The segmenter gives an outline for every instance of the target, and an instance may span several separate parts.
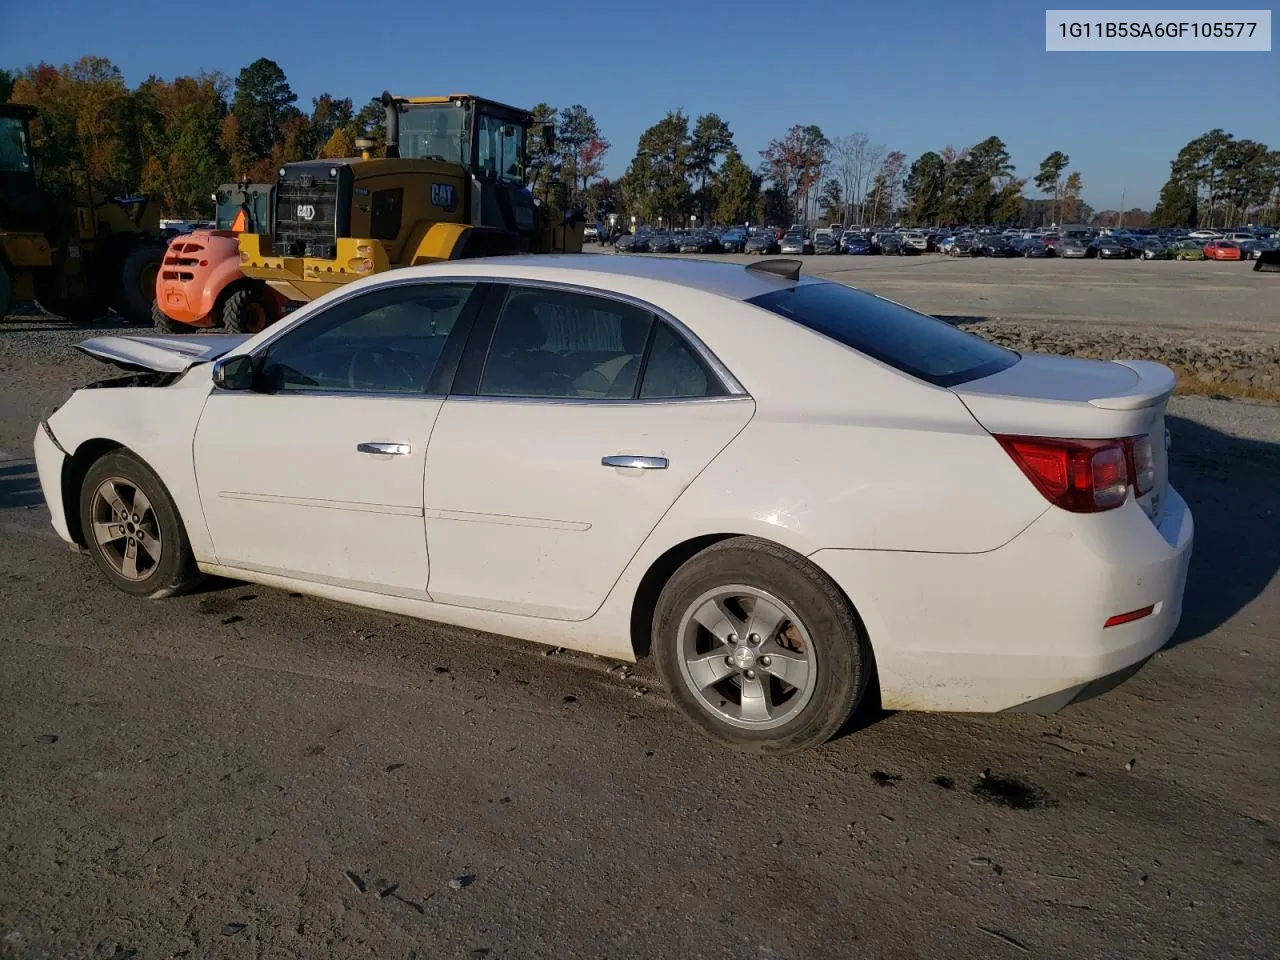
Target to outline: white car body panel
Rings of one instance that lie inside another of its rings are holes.
[[[459,398],[446,401],[432,437],[426,472],[426,533],[434,566],[428,590],[435,601],[563,620],[582,620],[596,611],[644,539],[691,482],[749,421],[755,406],[749,398],[696,402],[609,404]],[[602,466],[602,458],[617,455],[662,458],[669,465],[661,470]]]
[[[302,578],[381,592],[427,597],[428,557],[423,527],[423,481],[427,446],[442,398],[290,394],[271,395],[214,389],[208,399],[195,434],[194,458],[203,509],[218,562],[224,566],[292,573]],[[406,455],[359,453],[358,443],[402,443],[410,449]]]
[[[950,389],[932,386],[742,300],[789,284],[776,277],[678,259],[575,256],[462,261],[401,270],[348,285],[302,308],[260,335],[231,344],[214,337],[100,338],[95,355],[126,367],[182,373],[174,384],[81,390],[43,424],[35,442],[37,467],[59,537],[74,538],[60,490],[65,456],[100,438],[126,446],[155,469],[175,501],[202,570],[393,612],[633,660],[632,615],[639,584],[660,556],[695,537],[760,535],[811,559],[848,595],[867,627],[888,707],[942,710],[997,710],[1015,707],[1139,662],[1167,640],[1178,620],[1192,537],[1191,513],[1165,479],[1164,443],[1155,442],[1164,509],[1136,501],[1100,514],[1067,514],[1042,498],[990,432],[1109,438],[1148,431],[1159,441],[1172,374],[1157,364],[1121,364],[1028,357],[1003,372]],[[530,280],[597,288],[645,301],[683,322],[743,387],[741,399],[682,402],[505,402],[475,399],[273,396],[214,389],[207,360],[217,352],[246,353],[340,299],[414,277]],[[604,468],[600,458],[616,454],[667,457],[668,470]],[[357,454],[356,442],[407,442],[412,453],[398,458]],[[1157,610],[1145,619],[1104,630],[1105,618],[1149,604]]]

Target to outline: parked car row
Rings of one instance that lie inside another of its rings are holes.
[[[811,231],[799,224],[784,228],[771,226],[664,230],[640,229],[635,235],[623,234],[614,245],[622,253],[740,253],[766,255],[886,255],[909,256],[935,252],[951,256],[1023,258],[1179,259],[1251,260],[1270,250],[1280,250],[1280,237],[1267,230],[1233,231],[1221,236],[1209,231],[1163,230],[1126,231],[1068,227],[1059,231],[979,228],[965,229],[843,229],[839,225]]]

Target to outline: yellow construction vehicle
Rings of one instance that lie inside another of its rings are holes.
[[[78,322],[96,319],[112,307],[134,320],[150,319],[158,269],[165,249],[159,225],[160,205],[151,197],[103,199],[95,195],[84,175],[76,174],[71,195],[51,194],[39,188],[30,143],[30,122],[38,113],[33,107],[0,103],[0,318],[6,316],[14,300],[36,300],[47,310]]]
[[[549,216],[550,204],[537,205],[526,183],[526,142],[534,122],[530,112],[464,93],[443,97],[399,98],[385,92],[381,98],[386,111],[387,157],[305,161],[285,165],[278,173],[273,234],[242,234],[239,239],[242,273],[265,282],[290,301],[307,301],[352,280],[395,267],[468,257],[530,252],[582,252],[584,221],[580,216]],[[555,134],[548,126],[540,132],[552,146]]]

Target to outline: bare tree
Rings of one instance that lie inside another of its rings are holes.
[[[846,204],[846,211],[844,219],[847,223],[853,218],[854,208],[857,203],[858,215],[857,219],[861,221],[861,199],[868,169],[868,155],[873,148],[867,133],[857,132],[836,139],[833,144],[834,173],[840,181]]]
[[[839,178],[847,203],[846,223],[855,221],[860,224],[866,223],[866,207],[865,198],[870,189],[874,176],[887,154],[886,146],[872,143],[867,133],[857,132],[837,139],[834,144],[835,175]]]

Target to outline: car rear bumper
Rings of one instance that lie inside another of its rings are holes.
[[[1008,544],[983,554],[942,554],[822,549],[810,557],[842,587],[862,616],[874,650],[885,708],[954,711],[1055,710],[1121,682],[1168,642],[1179,622],[1193,538],[1193,518],[1183,499],[1170,486],[1158,526],[1131,500],[1116,510],[1084,516],[1051,508]],[[1105,628],[1107,618],[1150,607],[1151,614],[1130,622]]]
[[[60,447],[46,421],[40,421],[34,440],[34,458],[43,495],[51,514],[52,526],[60,538],[69,543],[74,542],[66,524],[66,513],[62,493],[62,474],[67,455]]]

